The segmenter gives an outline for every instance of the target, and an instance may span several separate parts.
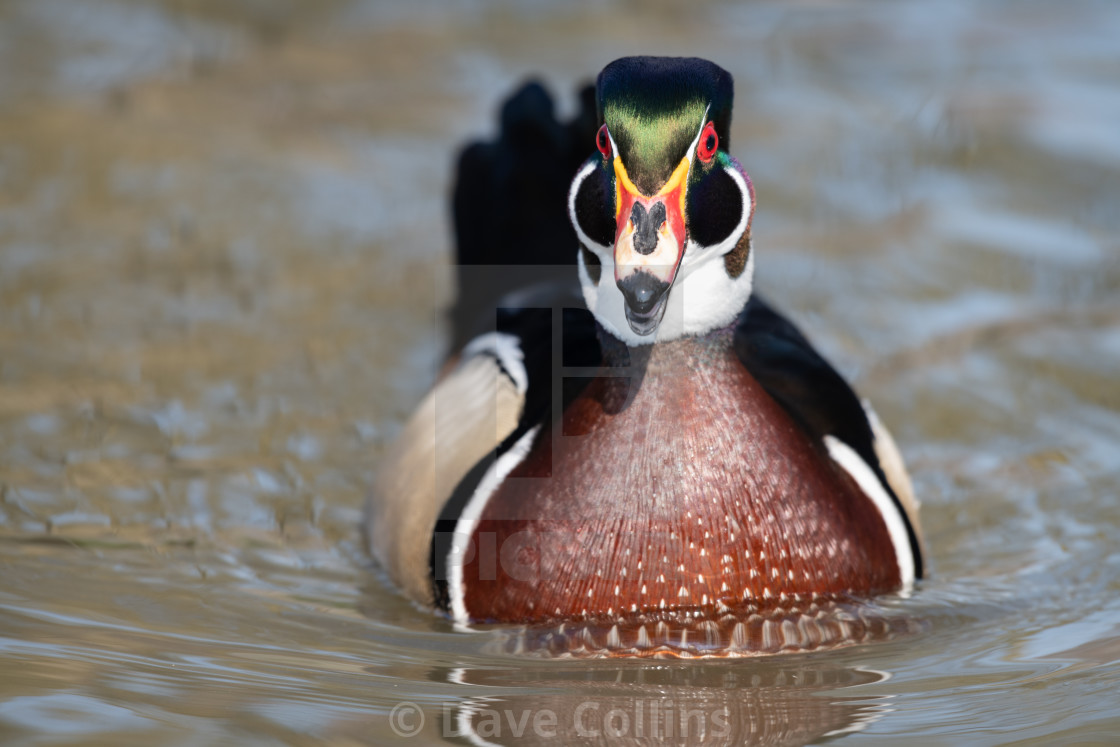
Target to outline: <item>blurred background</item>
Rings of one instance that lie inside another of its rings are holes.
[[[463,741],[486,707],[561,714],[558,743],[574,743],[563,716],[587,699],[628,712],[650,698],[730,711],[730,734],[707,734],[704,743],[800,744],[828,738],[885,743],[1090,743],[1120,739],[1115,686],[1120,669],[1120,13],[1114,2],[623,2],[292,0],[6,0],[0,3],[0,740],[7,744],[378,744],[404,739],[389,715],[402,700],[416,703],[425,723],[409,744]],[[496,107],[530,76],[552,90],[562,119],[575,114],[575,92],[613,58],[634,53],[707,56],[729,70],[737,82],[731,149],[755,181],[757,286],[790,315],[874,404],[899,441],[922,499],[933,574],[912,596],[883,603],[921,624],[918,636],[837,651],[728,662],[554,662],[508,654],[502,631],[466,635],[400,599],[364,558],[357,528],[378,455],[433,379],[447,340],[443,311],[453,300],[448,201],[455,155],[466,140],[496,137]],[[499,732],[490,743],[534,743]]]

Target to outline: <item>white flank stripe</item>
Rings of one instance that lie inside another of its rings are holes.
[[[463,558],[489,498],[510,472],[525,459],[539,430],[539,425],[528,431],[507,451],[496,459],[484,475],[456,523],[452,541],[452,547],[447,559],[448,583],[452,617],[461,626],[469,626],[469,616],[465,606],[463,571]]]
[[[903,591],[909,590],[913,585],[915,574],[912,549],[909,540],[904,519],[898,507],[888,494],[867,463],[849,446],[834,436],[826,435],[823,440],[833,460],[843,468],[857,483],[867,497],[874,503],[885,523],[896,554]]]

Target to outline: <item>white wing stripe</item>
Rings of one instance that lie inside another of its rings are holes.
[[[908,590],[912,587],[915,577],[913,554],[905,521],[898,506],[891,498],[866,462],[849,446],[832,435],[826,435],[823,440],[833,460],[843,468],[856,482],[865,494],[874,503],[885,523],[895,551],[903,590]]]

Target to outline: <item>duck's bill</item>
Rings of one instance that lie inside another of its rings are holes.
[[[649,219],[641,216],[624,227],[615,246],[615,281],[624,298],[626,319],[634,333],[643,336],[653,334],[663,318],[669,293],[675,279],[683,253],[683,241],[664,228],[649,236]],[[634,203],[638,213],[640,204]]]
[[[649,271],[642,270],[628,274],[618,285],[625,300],[625,315],[628,323],[633,332],[641,336],[647,336],[653,333],[660,324],[665,312],[671,282],[663,281]]]
[[[614,252],[615,280],[625,300],[626,318],[633,332],[644,337],[653,334],[664,317],[667,296],[680,266],[685,244],[684,194],[689,163],[684,159],[663,187],[652,198],[642,194],[629,179],[620,160],[616,160],[617,207]]]

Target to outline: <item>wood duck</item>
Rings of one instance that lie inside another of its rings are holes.
[[[703,630],[710,650],[771,650],[783,630],[806,644],[830,637],[825,622],[808,631],[803,620],[767,629],[766,620],[788,621],[790,609],[821,621],[822,604],[907,589],[924,573],[917,502],[899,452],[881,421],[790,322],[752,292],[754,188],[746,172],[728,150],[733,88],[730,74],[711,62],[690,58],[629,57],[610,63],[597,78],[595,127],[565,197],[533,205],[532,169],[555,167],[541,156],[511,160],[524,176],[491,214],[566,213],[573,229],[574,278],[533,284],[493,304],[487,329],[458,349],[387,455],[368,507],[368,546],[393,581],[413,600],[442,609],[458,624],[598,625],[606,633],[599,648],[640,653],[669,643],[674,630]],[[461,163],[456,205],[462,282],[476,269],[507,278],[539,247],[553,245],[527,224],[501,237],[502,250],[473,269],[464,247],[474,209],[487,196],[461,179],[474,154],[468,150]],[[523,110],[542,96],[535,87],[519,98]],[[535,143],[531,126],[519,137]]]

